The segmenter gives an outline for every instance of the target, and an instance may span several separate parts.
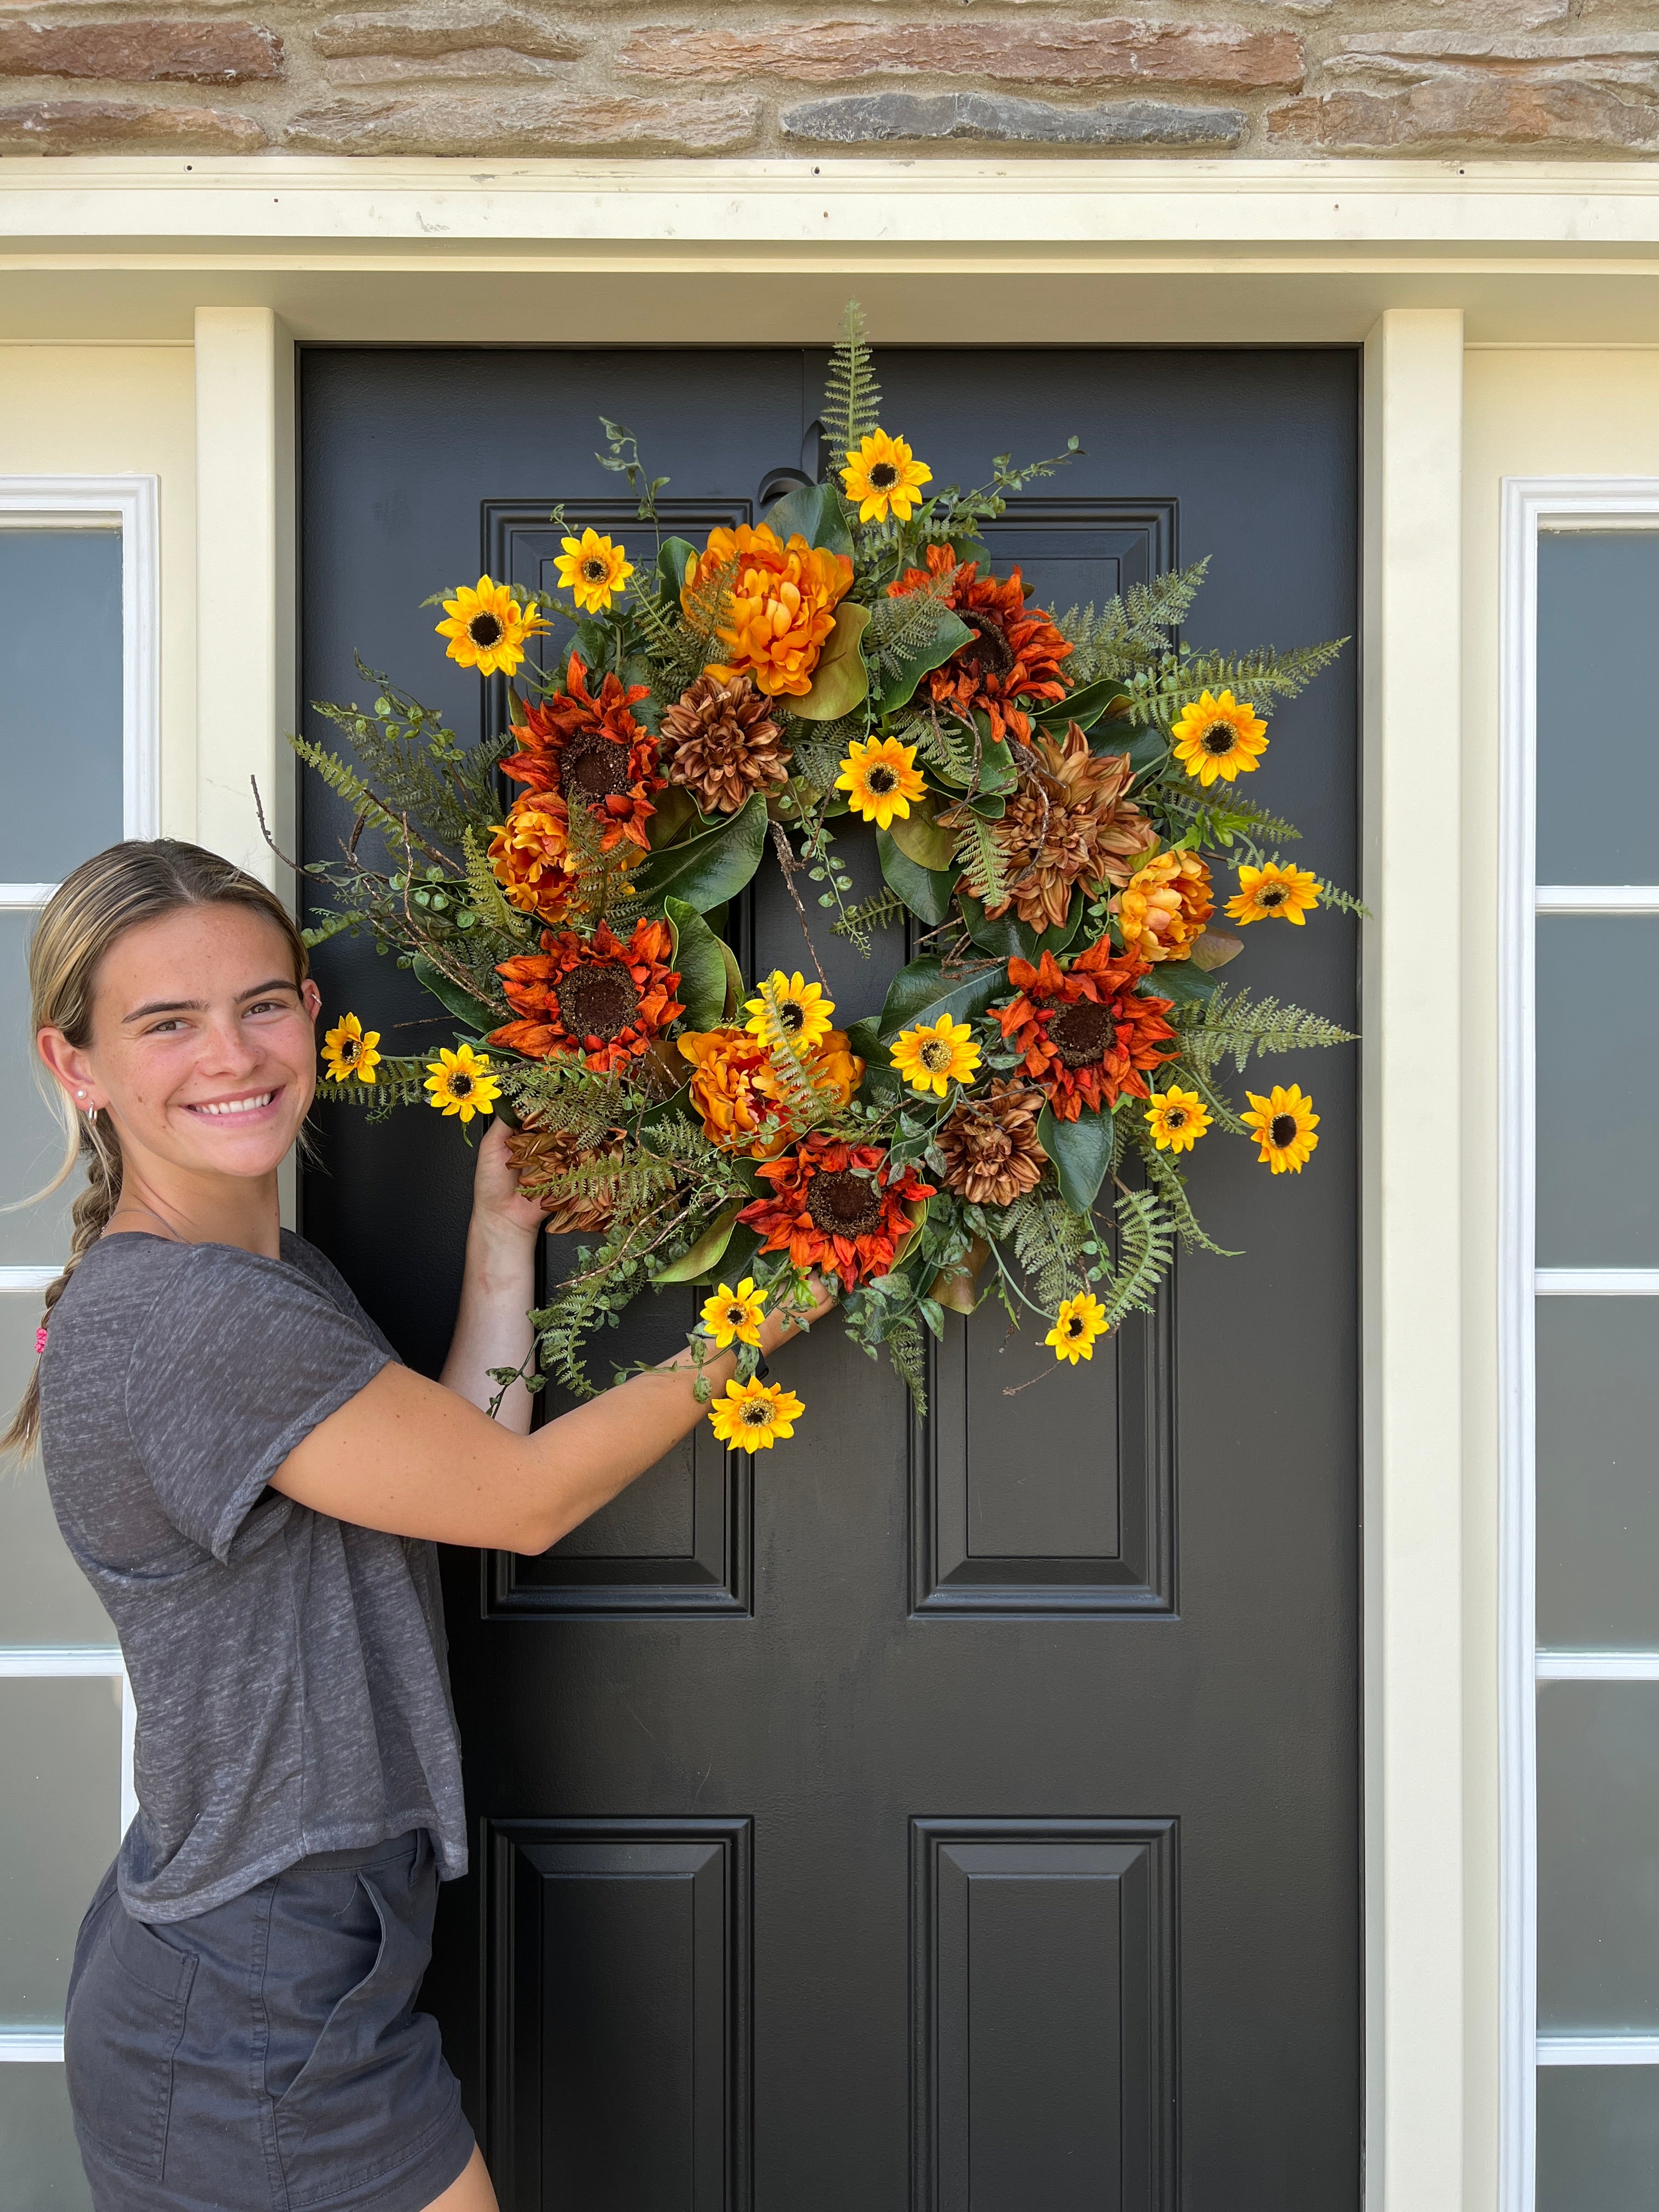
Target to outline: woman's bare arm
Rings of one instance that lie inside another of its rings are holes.
[[[271,1486],[302,1504],[345,1521],[398,1534],[533,1554],[544,1551],[658,1461],[707,1414],[695,1396],[692,1356],[689,1352],[573,1409],[529,1437],[512,1434],[452,1389],[392,1365],[314,1429],[271,1477]],[[762,1348],[769,1353],[798,1330],[794,1319],[775,1312],[762,1324]],[[730,1353],[710,1356],[702,1370],[717,1393],[736,1370]]]
[[[486,1411],[499,1390],[489,1370],[521,1367],[528,1358],[533,1340],[527,1311],[533,1304],[536,1242],[544,1218],[538,1206],[521,1197],[507,1150],[507,1129],[493,1121],[479,1143],[461,1295],[452,1345],[441,1377],[445,1387]],[[501,1426],[520,1436],[529,1433],[533,1401],[523,1384],[514,1384],[506,1393],[495,1417]]]

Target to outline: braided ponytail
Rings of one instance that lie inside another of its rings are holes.
[[[61,884],[43,909],[30,945],[31,1032],[55,1027],[78,1048],[88,1045],[97,969],[105,954],[126,931],[187,907],[227,902],[250,908],[276,925],[290,944],[297,984],[308,972],[308,954],[296,926],[275,892],[224,859],[192,844],[164,839],[120,842],[84,863]],[[99,1240],[120,1201],[124,1163],[113,1126],[104,1110],[79,1115],[54,1081],[49,1093],[66,1131],[64,1156],[52,1181],[21,1204],[33,1204],[58,1189],[82,1164],[87,1184],[73,1205],[70,1251],[61,1273],[44,1294],[44,1318],[47,1321],[81,1260]],[[38,1443],[40,1419],[38,1367],[0,1443],[0,1453],[28,1454]]]

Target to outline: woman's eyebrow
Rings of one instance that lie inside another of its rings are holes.
[[[180,1000],[167,1002],[150,1002],[140,1006],[123,1018],[123,1026],[161,1013],[205,1011],[207,1002],[200,1000]],[[235,1003],[240,1004],[276,990],[296,992],[297,987],[289,977],[279,977],[264,981],[239,994]]]

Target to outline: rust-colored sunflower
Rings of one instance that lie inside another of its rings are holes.
[[[901,597],[949,581],[939,598],[975,635],[926,680],[933,702],[967,719],[976,707],[986,712],[994,739],[1003,741],[1011,729],[1018,738],[1028,742],[1032,730],[1030,707],[1063,700],[1071,684],[1059,665],[1074,650],[1044,609],[1025,605],[1027,590],[1018,566],[1006,580],[979,576],[974,561],[958,565],[951,546],[928,545],[926,569],[909,568],[888,587],[889,597]]]
[[[848,1145],[822,1133],[811,1133],[781,1158],[761,1164],[756,1172],[771,1186],[770,1194],[744,1207],[738,1219],[763,1231],[761,1252],[787,1251],[793,1267],[832,1273],[846,1290],[891,1267],[898,1242],[910,1226],[906,1206],[933,1194],[934,1186],[923,1182],[913,1167],[890,1179],[885,1149],[877,1145]]]
[[[541,953],[515,956],[498,965],[507,1001],[520,1018],[492,1033],[489,1042],[538,1059],[580,1055],[595,1072],[615,1073],[641,1060],[684,1009],[675,995],[680,978],[668,965],[672,940],[666,922],[641,921],[623,942],[602,923],[588,940],[570,931],[543,933]]]
[[[1008,972],[1018,994],[1008,1005],[994,1010],[1006,1037],[1024,1054],[1025,1071],[1043,1091],[1057,1119],[1075,1121],[1085,1103],[1093,1109],[1114,1107],[1120,1095],[1148,1096],[1146,1075],[1178,1050],[1168,1016],[1172,1003],[1169,999],[1139,995],[1134,986],[1151,971],[1151,964],[1131,952],[1114,956],[1109,939],[1104,937],[1062,966],[1046,951],[1036,966],[1019,957],[1010,961]]]
[[[690,1087],[692,1103],[702,1115],[705,1133],[717,1146],[763,1157],[777,1152],[799,1133],[801,1117],[797,1115],[766,1043],[745,1029],[722,1027],[708,1031],[685,1033],[678,1039],[678,1052],[694,1066]],[[845,1108],[863,1075],[865,1062],[849,1050],[846,1033],[833,1029],[799,1055],[811,1081],[828,1104]]]
[[[609,852],[626,840],[643,852],[649,848],[647,824],[655,810],[650,798],[665,785],[658,764],[658,740],[638,722],[631,708],[650,693],[648,685],[624,686],[614,672],[607,672],[596,693],[589,693],[586,663],[574,652],[567,670],[567,690],[540,705],[525,704],[511,731],[521,749],[501,760],[503,773],[538,792],[555,792],[568,803],[585,804],[594,818],[604,824],[600,849]]]

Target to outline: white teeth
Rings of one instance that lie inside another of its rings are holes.
[[[275,1094],[267,1093],[238,1101],[216,1103],[206,1103],[195,1107],[192,1110],[216,1116],[238,1114],[263,1108],[270,1103]]]

